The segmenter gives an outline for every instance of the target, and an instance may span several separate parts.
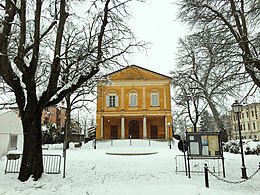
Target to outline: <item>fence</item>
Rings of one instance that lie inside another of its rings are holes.
[[[197,173],[204,173],[204,165],[206,162],[210,171],[211,169],[211,172],[219,174],[223,172],[222,165],[222,160],[220,159],[206,159],[202,158],[204,159],[190,159],[190,172]],[[175,172],[186,172],[185,166],[185,164],[184,155],[176,155],[175,158],[176,165],[176,169]],[[189,165],[187,164],[186,164],[187,167]]]
[[[43,154],[43,164],[44,172],[48,174],[58,174],[60,173],[61,159],[61,155],[45,154]],[[19,171],[21,164],[22,154],[8,154],[7,157],[5,170],[5,174],[8,173],[19,173]]]
[[[216,175],[212,172],[209,169],[206,163],[204,164],[205,180],[205,187],[209,188],[209,176],[208,172],[209,173],[216,178],[221,181],[226,183],[233,184],[240,184],[249,180],[253,178],[260,170],[260,161],[258,167],[258,168],[253,174],[246,178],[244,178],[241,180],[235,181],[227,180]]]

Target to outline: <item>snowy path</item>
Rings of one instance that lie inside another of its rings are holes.
[[[172,151],[168,147],[167,142],[152,142],[151,146],[148,146],[147,141],[135,141],[132,145],[142,148],[146,148],[158,151],[158,154],[146,155],[128,156],[106,155],[107,149],[111,150],[110,142],[97,143],[97,150],[92,149],[91,144],[86,144],[81,148],[70,148],[67,152],[67,157],[66,178],[62,179],[62,174],[54,175],[50,175],[44,174],[42,178],[36,182],[30,180],[23,183],[17,180],[17,174],[4,174],[5,158],[0,159],[0,168],[2,172],[0,175],[0,194],[14,195],[19,194],[31,194],[35,195],[46,194],[67,195],[71,194],[108,195],[128,195],[132,194],[141,195],[169,194],[196,195],[217,195],[215,194],[228,195],[233,194],[239,195],[248,194],[246,195],[259,194],[260,190],[260,171],[253,179],[241,184],[231,184],[222,182],[211,176],[210,177],[210,189],[205,188],[203,174],[192,174],[191,180],[182,173],[175,174],[175,155],[182,154],[174,144]],[[240,169],[241,163],[239,154],[233,154],[225,153],[226,179],[235,181],[240,179],[241,172]],[[245,156],[248,175],[251,175],[257,168],[260,156],[252,155]],[[128,141],[119,141],[113,143],[113,150],[124,147],[130,147]]]

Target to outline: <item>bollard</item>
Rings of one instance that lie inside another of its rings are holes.
[[[149,146],[151,146],[151,141],[149,136]]]
[[[132,144],[132,139],[131,141],[132,135],[130,135],[130,147]]]
[[[209,183],[208,172],[208,168],[206,162],[204,165],[205,179],[205,185],[208,189],[209,187]]]
[[[113,141],[111,137],[111,146],[113,146]]]
[[[96,149],[96,139],[94,139],[94,149]]]

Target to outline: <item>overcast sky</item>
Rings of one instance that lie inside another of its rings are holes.
[[[143,40],[147,42],[151,42],[150,49],[147,50],[147,54],[143,53],[136,55],[131,59],[131,63],[169,76],[169,70],[173,70],[175,54],[177,51],[177,44],[178,38],[183,36],[188,33],[186,28],[180,22],[176,21],[177,8],[176,5],[172,4],[175,0],[147,0],[147,3],[134,3],[131,7],[133,14],[134,19],[131,21],[130,25],[139,40]]]

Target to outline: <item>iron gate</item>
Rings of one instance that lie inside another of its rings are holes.
[[[48,174],[58,174],[60,173],[61,159],[61,155],[47,154],[43,154],[43,164],[44,172]],[[5,174],[8,173],[19,173],[19,171],[21,164],[22,154],[8,154],[7,157],[5,170]]]
[[[192,159],[194,160],[190,160],[190,172],[197,173],[204,173],[204,165],[206,162],[211,172],[212,171],[213,173],[217,173],[219,174],[223,172],[222,170],[222,166],[221,159]],[[184,155],[176,155],[175,157],[176,167],[175,172],[185,172],[185,164]]]

